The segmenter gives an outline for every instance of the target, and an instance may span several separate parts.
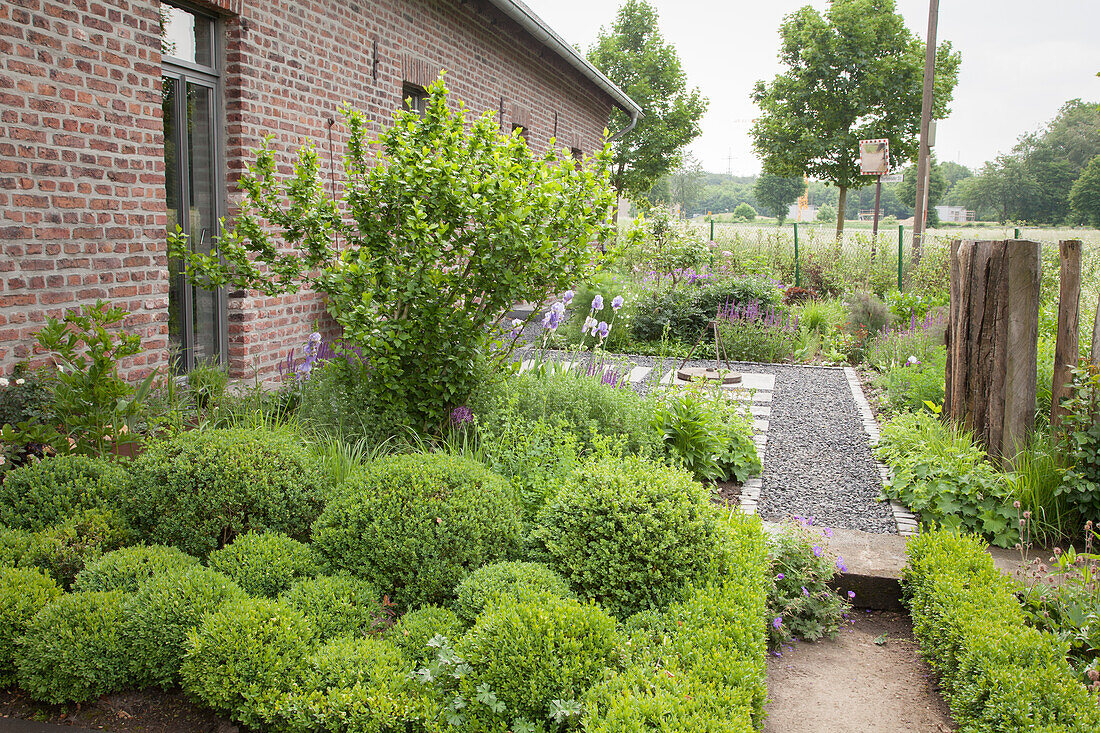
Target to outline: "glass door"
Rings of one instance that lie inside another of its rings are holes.
[[[168,231],[182,230],[192,251],[209,253],[223,213],[222,178],[219,144],[219,82],[213,64],[213,20],[186,10],[170,7],[162,16],[162,36],[165,48],[162,100]],[[188,371],[203,361],[222,361],[225,350],[225,297],[223,291],[204,290],[188,282],[180,260],[169,260],[169,342],[176,355],[178,371]]]

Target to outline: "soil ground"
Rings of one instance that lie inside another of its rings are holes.
[[[948,708],[937,688],[930,668],[921,656],[908,616],[899,613],[854,611],[850,625],[840,631],[835,639],[794,645],[769,658],[767,718],[764,733],[865,733],[917,732],[946,733],[955,729]]]
[[[119,733],[236,733],[238,728],[213,713],[192,704],[179,692],[164,693],[153,690],[108,695],[82,705],[49,706],[34,702],[18,689],[0,690],[0,730],[17,729],[15,721],[4,721],[12,718]]]

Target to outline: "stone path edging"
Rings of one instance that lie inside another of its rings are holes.
[[[868,441],[872,448],[880,441],[880,430],[869,404],[863,392],[857,371],[852,367],[844,367],[845,374],[863,424],[864,430],[868,437]],[[906,537],[916,535],[919,531],[918,518],[902,504],[894,499],[890,499],[890,505],[898,530],[899,535]],[[891,475],[888,467],[876,460],[881,480],[884,486],[891,480]]]

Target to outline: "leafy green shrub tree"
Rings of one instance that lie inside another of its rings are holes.
[[[130,652],[130,665],[137,687],[156,686],[168,690],[179,683],[181,665],[185,654],[188,635],[201,625],[204,614],[216,612],[225,603],[247,599],[245,592],[223,574],[199,565],[168,569],[149,580],[134,595],[129,605],[130,617],[127,622],[125,633]]]
[[[16,683],[16,641],[25,633],[29,623],[42,608],[60,596],[62,592],[53,579],[38,569],[6,568],[0,568],[0,686],[7,687]]]
[[[255,728],[265,728],[272,724],[279,704],[308,668],[307,661],[315,643],[315,629],[300,612],[280,602],[261,598],[249,598],[226,603],[218,610],[205,616],[200,629],[188,635],[187,650],[180,672],[183,690],[200,702],[245,725]]]
[[[597,606],[546,593],[522,598],[506,596],[479,616],[474,626],[458,643],[456,650],[474,670],[461,679],[461,689],[466,699],[476,699],[479,692],[491,691],[504,708],[496,711],[486,707],[470,709],[479,722],[509,724],[519,717],[532,722],[571,722],[581,711],[580,703],[585,693],[617,659],[619,639],[615,620]]]
[[[459,617],[471,624],[481,612],[506,594],[521,597],[546,593],[562,598],[572,598],[573,594],[564,580],[547,566],[538,563],[522,562],[502,562],[483,566],[466,578],[458,587],[455,607]]]
[[[321,570],[319,558],[309,546],[276,532],[266,533],[249,532],[235,538],[233,542],[211,553],[208,558],[209,567],[225,574],[250,595],[274,597],[285,591],[298,580],[316,576]]]
[[[115,513],[96,510],[86,510],[70,517],[60,524],[32,534],[18,564],[23,567],[38,567],[48,572],[60,584],[67,590],[88,562],[93,561],[104,553],[117,549],[127,544],[132,536]]]
[[[342,638],[330,640],[307,658],[301,682],[279,703],[278,718],[290,731],[308,733],[315,731],[402,731],[407,729],[406,722],[420,718],[420,701],[408,676],[411,664],[392,643],[377,638]]]
[[[281,600],[302,612],[313,624],[322,640],[346,636],[360,637],[381,630],[385,625],[387,618],[377,591],[371,582],[345,575],[321,576],[300,580],[281,596]]]
[[[318,154],[311,146],[300,150],[294,176],[280,185],[274,153],[265,147],[239,183],[245,194],[233,230],[216,242],[209,255],[191,251],[180,237],[173,237],[169,254],[186,259],[188,275],[201,285],[255,288],[271,295],[292,292],[305,285],[326,295],[326,305],[349,343],[361,349],[374,388],[370,401],[381,408],[397,408],[427,425],[441,425],[453,406],[463,404],[474,387],[475,362],[489,356],[486,332],[518,300],[539,298],[585,278],[593,255],[589,242],[604,238],[612,197],[608,182],[606,149],[584,167],[554,149],[538,159],[519,136],[501,134],[495,115],[487,113],[468,123],[463,106],[453,109],[441,78],[431,85],[423,116],[404,111],[379,137],[377,160],[372,162],[365,115],[349,109],[343,115],[348,131],[344,194],[339,204],[325,196]],[[284,250],[261,221],[270,222],[293,251]]]
[[[327,487],[320,461],[298,436],[286,431],[262,428],[190,431],[150,446],[133,465],[131,486],[123,500],[124,511],[133,526],[149,541],[175,546],[196,557],[205,557],[210,552],[231,542],[238,535],[252,530],[281,532],[295,539],[308,540],[310,523],[318,516]]]
[[[313,527],[313,545],[334,568],[370,580],[405,609],[427,603],[451,603],[456,586],[473,570],[486,563],[513,558],[519,551],[521,527],[520,514],[513,489],[506,481],[472,459],[442,454],[413,454],[380,459],[362,476],[348,482],[340,497],[329,503]]]
[[[722,552],[717,509],[711,505],[708,491],[683,470],[634,457],[591,461],[577,470],[572,479],[541,512],[531,536],[532,554],[562,576],[580,597],[594,599],[619,619],[649,608],[661,608],[681,596],[689,583],[709,576]]]
[[[750,204],[743,202],[734,209],[733,213],[734,221],[737,222],[750,222],[755,220],[757,212]]]
[[[73,585],[73,591],[103,591],[118,590],[135,593],[142,585],[158,575],[171,570],[179,571],[198,564],[197,559],[184,553],[176,548],[159,545],[146,546],[138,545],[112,551],[90,562],[76,575]]]
[[[710,394],[698,387],[667,394],[654,410],[653,425],[662,437],[672,459],[694,474],[699,479],[744,481],[750,476],[759,472],[761,465],[753,438],[754,430],[751,416],[738,405],[722,395]]]
[[[398,622],[386,631],[386,637],[399,647],[409,659],[419,662],[426,662],[436,654],[428,644],[433,638],[440,636],[452,641],[458,639],[464,631],[464,626],[454,611],[448,608],[432,605],[425,605],[415,610],[405,613]]]
[[[62,428],[40,427],[34,435],[20,437],[21,429],[17,426],[14,433],[6,428],[3,435],[5,442],[23,442],[30,436],[49,443],[60,453],[73,452],[103,456],[121,445],[140,440],[136,429],[157,372],[153,369],[136,388],[118,375],[118,361],[142,351],[140,335],[123,332],[115,333],[128,313],[101,300],[93,305],[85,305],[80,311],[68,310],[62,318],[48,317],[45,325],[35,336],[38,345],[51,353],[58,370],[53,388],[53,413]]]
[[[81,455],[61,455],[32,462],[7,473],[0,487],[0,524],[13,528],[37,531],[61,522],[73,514],[86,509],[106,510],[112,507],[129,482],[126,470],[118,463],[112,460]]]
[[[68,702],[81,702],[124,689],[131,684],[129,661],[130,650],[123,631],[128,615],[128,596],[120,591],[64,594],[41,610],[30,622],[20,643],[17,658],[19,686],[34,699],[53,704]]]

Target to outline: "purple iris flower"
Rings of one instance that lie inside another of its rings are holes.
[[[621,295],[615,297],[612,301],[611,306],[614,311],[618,311],[624,304],[624,299]]]
[[[591,310],[594,312],[602,310],[604,308],[604,304],[602,295],[597,294],[594,298],[591,305]]]
[[[597,330],[601,339],[606,339],[609,333],[610,328],[609,324],[603,321],[600,321],[597,327]]]
[[[572,301],[575,296],[574,290],[569,290],[562,294],[562,301],[564,305],[568,305]]]

